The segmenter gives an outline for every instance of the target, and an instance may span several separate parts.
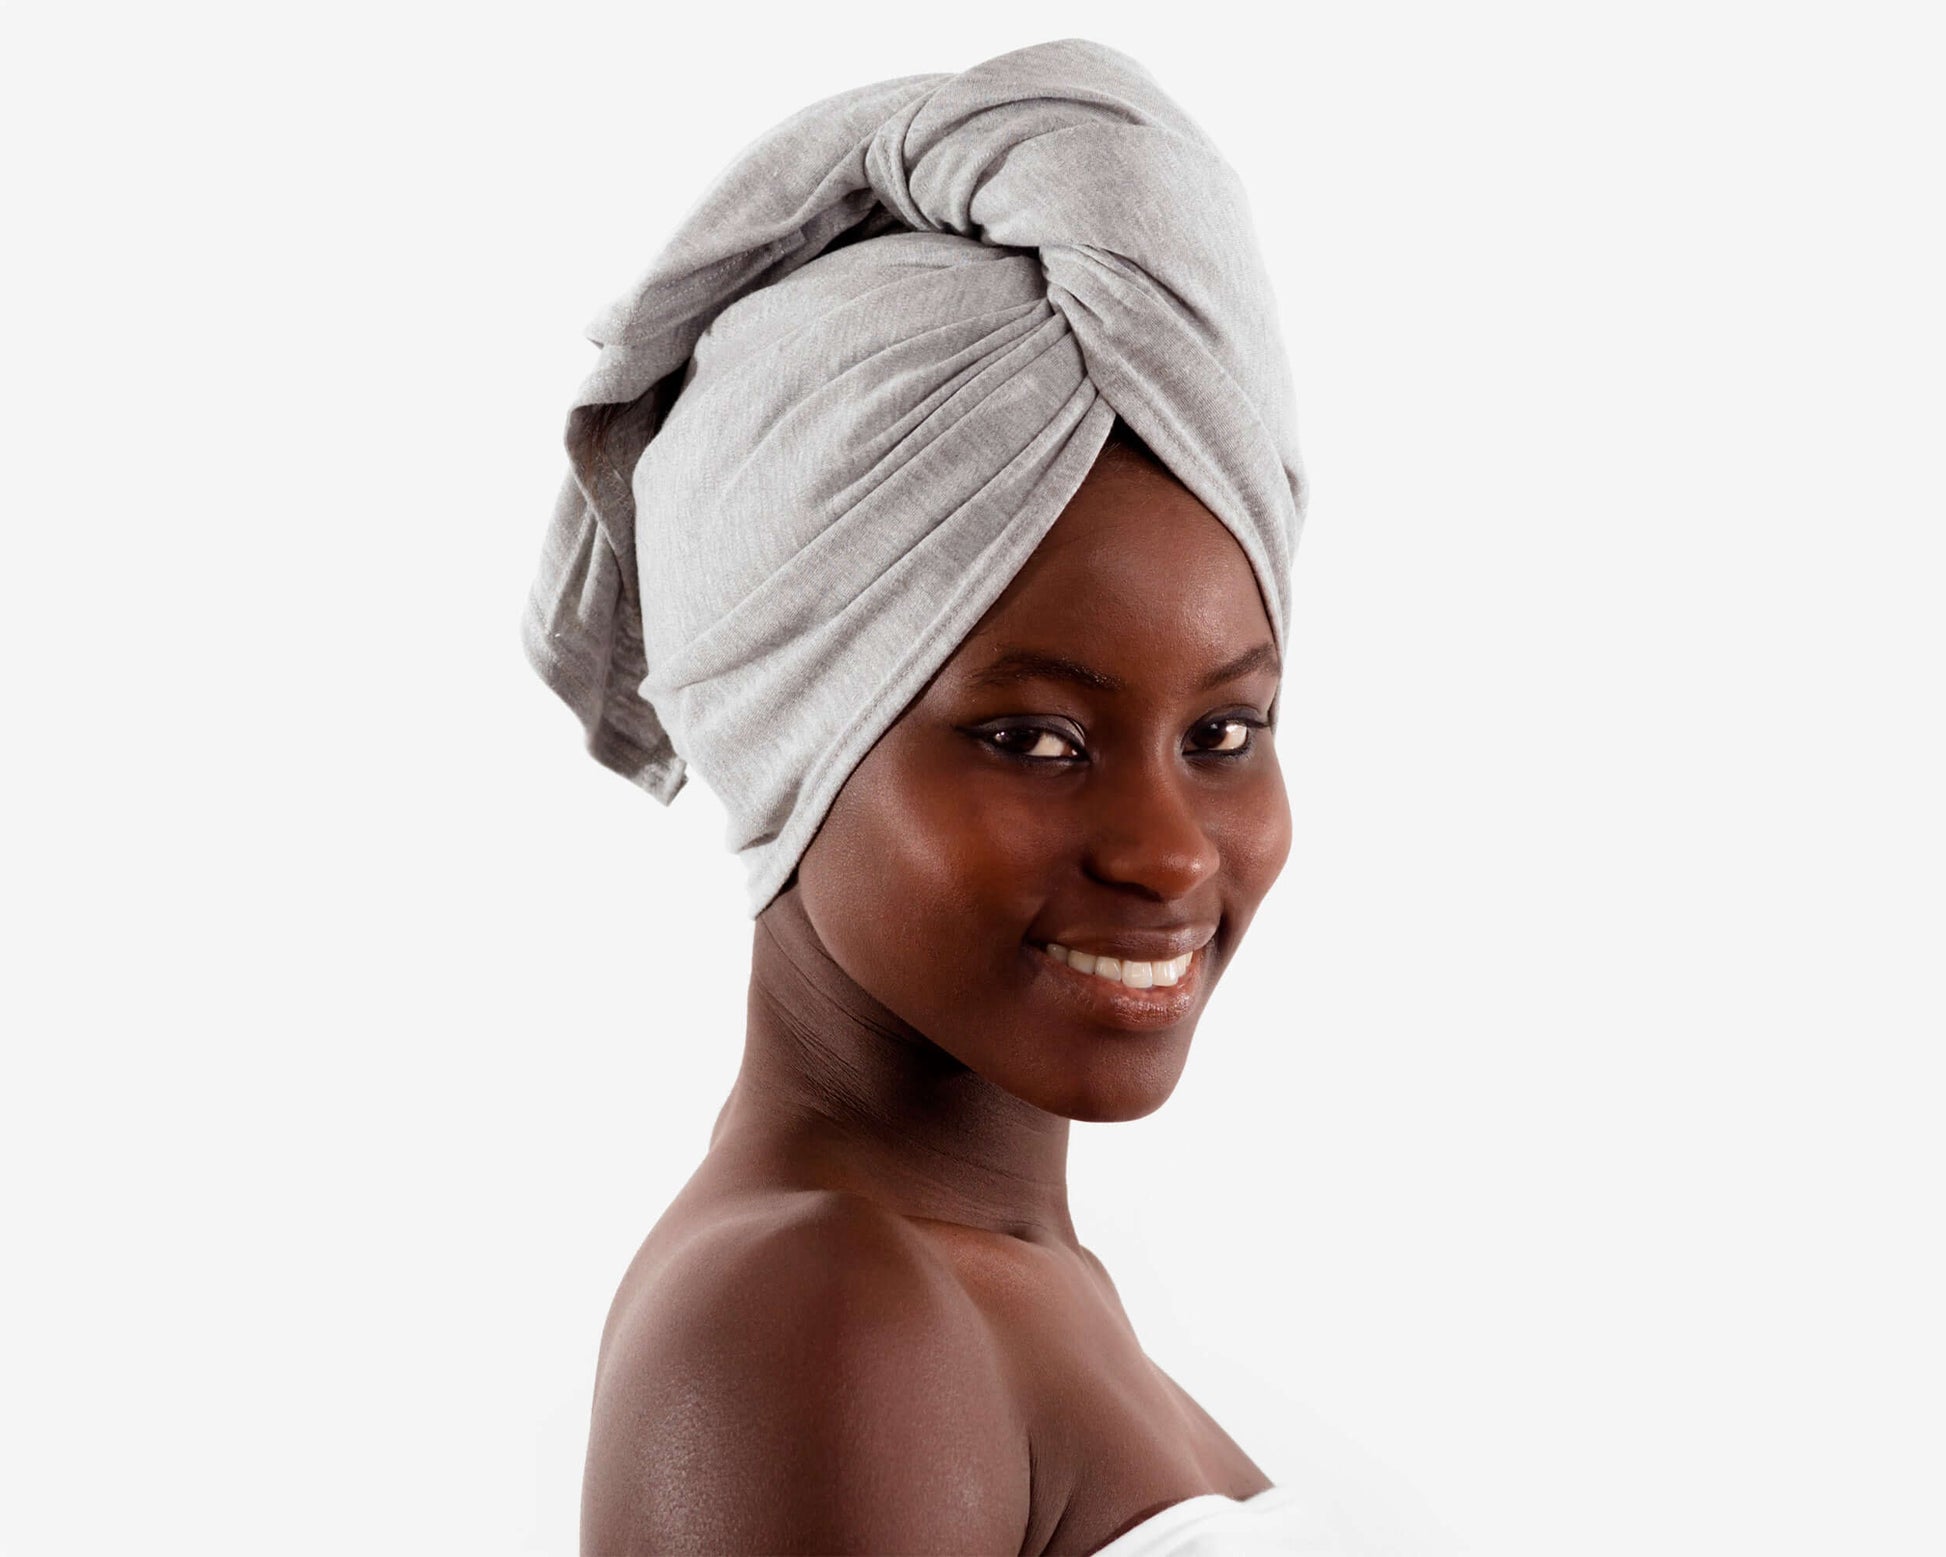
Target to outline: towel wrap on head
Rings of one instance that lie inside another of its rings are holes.
[[[594,756],[669,803],[694,763],[727,810],[754,917],[786,882],[846,778],[980,620],[1073,497],[1119,417],[1235,536],[1253,568],[1281,652],[1289,622],[1289,569],[1305,505],[1289,374],[1273,297],[1240,183],[1206,135],[1129,55],[1089,40],[1065,39],[1009,52],[957,74],[914,75],[849,90],[800,110],[746,147],[693,209],[642,281],[589,328],[601,353],[567,417],[570,470],[552,518],[523,630],[529,660],[582,720]]]

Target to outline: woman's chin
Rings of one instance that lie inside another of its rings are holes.
[[[1168,1101],[1183,1074],[1188,1035],[1186,1031],[1167,1040],[1152,1034],[1138,1046],[1124,1043],[1119,1052],[1093,1053],[1055,1073],[1040,1067],[1030,1074],[986,1071],[987,1079],[1042,1111],[1079,1122],[1108,1123],[1132,1121],[1154,1113]]]

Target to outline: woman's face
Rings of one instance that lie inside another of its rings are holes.
[[[1034,554],[965,642],[852,773],[798,867],[802,906],[828,952],[858,985],[905,1022],[985,1079],[1046,1110],[1083,1121],[1132,1119],[1156,1110],[1175,1088],[1202,1008],[1289,853],[1291,816],[1268,721],[1280,683],[1273,636],[1248,560],[1228,530],[1159,464],[1111,444]],[[1187,952],[1190,963],[1172,987],[1165,966]],[[1046,950],[1051,944],[1080,951],[1079,967]],[[1085,953],[1113,959],[1089,973]]]

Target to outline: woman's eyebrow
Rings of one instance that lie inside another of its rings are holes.
[[[974,688],[1005,687],[1029,680],[1069,681],[1092,689],[1113,693],[1123,691],[1123,683],[1117,679],[1063,656],[1022,648],[1005,650],[970,680]]]
[[[1205,692],[1250,673],[1267,670],[1281,676],[1281,661],[1273,643],[1266,640],[1215,669],[1198,684],[1197,690]]]
[[[1113,694],[1125,689],[1122,681],[1065,656],[1024,648],[1007,649],[969,680],[974,688],[1005,687],[1032,680],[1066,681]],[[1274,645],[1267,640],[1215,668],[1197,684],[1196,691],[1207,691],[1252,672],[1267,669],[1281,674],[1281,665]]]

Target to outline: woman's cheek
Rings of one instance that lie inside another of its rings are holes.
[[[1017,882],[1025,873],[1038,877],[1062,855],[1072,851],[1075,829],[1080,823],[1069,803],[1037,780],[1037,775],[994,771],[990,765],[987,771],[963,774],[948,793],[948,802],[934,818],[935,836],[952,839],[950,866],[963,894],[967,882],[977,882],[983,887]]]
[[[1257,782],[1238,788],[1225,808],[1217,840],[1230,888],[1253,908],[1282,872],[1292,848],[1294,828],[1282,775],[1273,763],[1264,765]]]

